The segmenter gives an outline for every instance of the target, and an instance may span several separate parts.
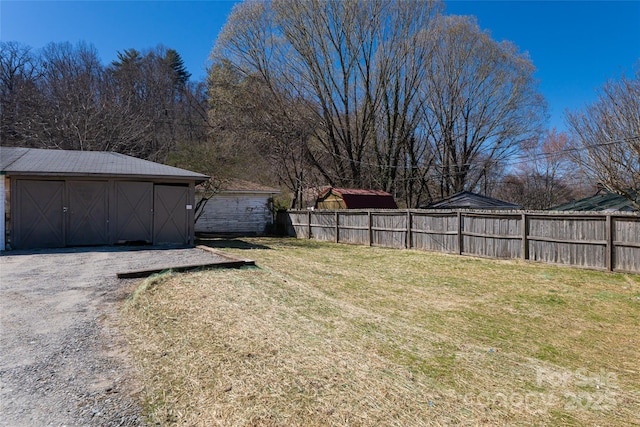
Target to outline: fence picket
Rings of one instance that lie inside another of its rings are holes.
[[[427,250],[492,258],[523,259],[533,261],[609,271],[640,273],[640,215],[635,213],[500,211],[446,210],[391,210],[289,211],[280,213],[279,221],[291,236],[366,245]]]

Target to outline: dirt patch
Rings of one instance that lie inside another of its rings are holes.
[[[3,253],[0,259],[0,396],[0,426],[66,425],[79,426],[131,426],[143,424],[138,396],[140,388],[136,383],[134,369],[129,361],[127,344],[115,324],[118,301],[125,297],[136,281],[116,279],[117,272],[157,267],[167,267],[229,260],[201,249],[87,248],[27,252],[21,251]]]

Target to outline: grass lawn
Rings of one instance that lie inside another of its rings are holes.
[[[123,325],[144,386],[143,397],[150,424],[208,426],[345,426],[510,425],[640,425],[640,276],[605,273],[513,261],[499,261],[416,251],[333,244],[306,240],[257,238],[232,241],[211,240],[204,243],[257,262],[256,268],[163,275],[143,281],[123,307]]]

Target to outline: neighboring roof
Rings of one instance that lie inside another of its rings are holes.
[[[378,190],[352,189],[329,187],[319,194],[317,201],[319,202],[325,199],[332,193],[342,198],[345,204],[348,209],[398,209],[397,205],[392,195],[386,192]]]
[[[558,211],[610,211],[614,212],[619,211],[625,212],[638,210],[633,205],[630,200],[620,195],[603,190],[594,196],[570,202],[550,208],[549,210]]]
[[[375,196],[388,197],[392,195],[384,191],[378,190],[359,189],[339,188],[333,188],[329,188],[324,191],[326,192],[332,190],[336,193],[341,195],[360,196]]]
[[[222,192],[251,193],[279,194],[282,190],[266,186],[253,182],[242,180],[236,179],[232,179],[222,184],[221,189]]]
[[[212,182],[213,186],[211,187],[216,189],[215,193],[231,193],[238,194],[236,193],[251,194],[263,194],[267,195],[280,194],[282,190],[266,186],[253,182],[236,179],[232,179],[230,180],[226,180],[221,183]],[[208,191],[206,186],[203,182],[203,184],[196,186],[196,192],[201,192]]]
[[[464,191],[448,197],[444,199],[426,206],[423,208],[430,209],[520,209],[519,205],[467,191]]]
[[[113,152],[81,151],[8,147],[0,147],[0,170],[2,174],[19,175],[54,176],[124,176],[144,178],[168,178],[181,180],[201,182],[208,179],[208,176],[190,171],[153,162]]]

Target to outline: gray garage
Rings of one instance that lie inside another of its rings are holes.
[[[0,207],[5,214],[2,247],[17,249],[77,246],[111,245],[131,243],[192,245],[194,241],[194,185],[209,179],[205,175],[112,152],[74,151],[0,147],[0,161],[4,194]]]

